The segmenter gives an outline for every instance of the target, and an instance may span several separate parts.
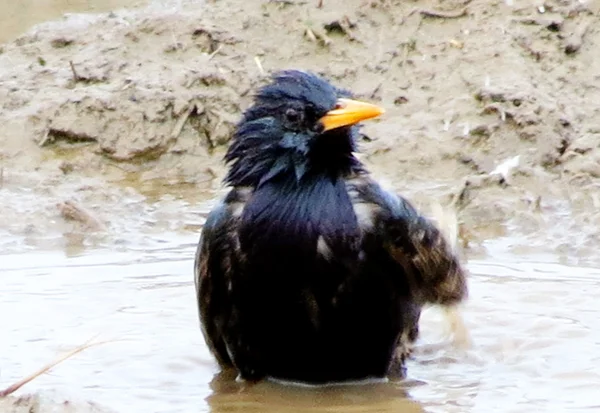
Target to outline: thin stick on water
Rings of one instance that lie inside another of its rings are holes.
[[[33,373],[14,383],[5,389],[0,391],[0,399],[13,393],[36,378],[44,374],[59,364],[83,351],[93,347],[115,341],[113,340],[97,342],[92,342],[92,339],[87,341],[87,342],[54,360]]]

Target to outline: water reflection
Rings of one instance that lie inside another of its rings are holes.
[[[228,371],[215,375],[210,384],[212,394],[206,398],[211,413],[234,412],[301,412],[393,412],[416,413],[425,411],[421,405],[409,397],[404,384],[377,382],[362,384],[321,387],[290,385],[268,381],[263,381],[255,384],[235,381],[235,372]]]

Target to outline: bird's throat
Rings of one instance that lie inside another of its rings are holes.
[[[343,179],[333,179],[325,174],[307,175],[299,181],[295,175],[287,173],[279,176],[257,188],[245,207],[241,219],[240,240],[242,249],[253,255],[260,256],[273,254],[284,260],[309,260],[315,257],[319,237],[326,240],[329,248],[342,254],[355,248],[355,242],[358,236],[358,224]]]

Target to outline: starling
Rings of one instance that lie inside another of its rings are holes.
[[[201,328],[209,349],[223,369],[233,368],[245,381],[270,378],[315,384],[366,379],[405,376],[405,358],[418,334],[418,323],[422,307],[427,304],[453,306],[468,297],[464,268],[440,230],[405,199],[381,187],[356,157],[359,122],[382,115],[383,110],[377,106],[352,99],[352,95],[314,74],[295,70],[277,72],[268,84],[259,90],[237,126],[225,158],[229,168],[224,181],[231,190],[210,213],[203,228],[195,260],[195,283]]]

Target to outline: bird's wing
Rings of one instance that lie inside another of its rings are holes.
[[[399,273],[406,276],[413,297],[419,304],[436,304],[444,306],[452,306],[466,299],[468,294],[466,273],[450,244],[441,231],[429,220],[417,212],[409,201],[384,189],[372,179],[365,177],[349,181],[347,187],[362,231],[371,232],[389,255],[399,266]]]
[[[236,221],[235,215],[231,205],[224,202],[211,211],[203,227],[202,232],[195,259],[195,281],[201,328],[208,347],[222,367],[232,366],[232,361],[228,351],[225,339],[225,331],[231,311],[230,284],[232,272],[235,268],[232,261],[236,259],[235,255],[237,238],[235,229]]]

